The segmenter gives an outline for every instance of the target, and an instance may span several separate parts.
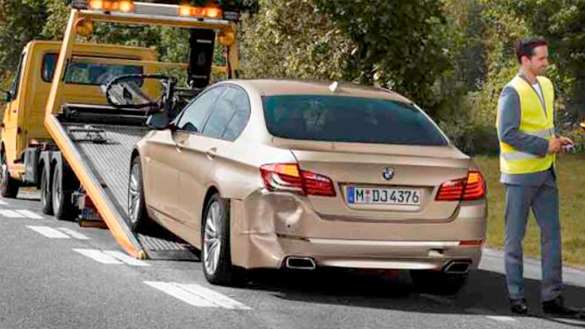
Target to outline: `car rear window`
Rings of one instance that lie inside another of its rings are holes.
[[[277,95],[263,97],[264,113],[268,130],[273,136],[291,139],[322,141],[391,144],[414,145],[444,145],[448,143],[439,130],[421,110],[411,104],[386,99],[366,98],[343,96],[313,95]]]

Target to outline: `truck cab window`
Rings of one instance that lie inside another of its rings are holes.
[[[143,67],[138,65],[108,64],[96,63],[94,58],[73,57],[68,66],[65,75],[65,83],[69,84],[88,85],[100,85],[105,83],[109,80],[119,75],[136,74],[143,74]],[[53,77],[56,66],[58,55],[53,53],[49,53],[44,55],[42,69],[42,77],[45,82],[52,82]]]
[[[16,99],[18,95],[20,82],[22,73],[22,67],[25,56],[24,52],[20,58],[16,73],[14,77],[14,79],[10,89],[11,99],[12,100]]]

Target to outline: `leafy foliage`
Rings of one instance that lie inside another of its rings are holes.
[[[424,106],[431,109],[439,103],[433,89],[436,79],[449,68],[449,54],[444,42],[446,34],[444,20],[439,3],[432,0],[415,3],[398,1],[353,1],[291,0],[283,1],[265,0],[260,2],[260,12],[245,20],[242,37],[244,69],[247,76],[259,76],[333,80],[342,79],[371,85],[375,84],[389,87],[415,99]]]

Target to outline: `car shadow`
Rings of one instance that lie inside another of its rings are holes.
[[[278,298],[289,301],[395,310],[407,312],[449,314],[473,314],[489,316],[514,316],[509,310],[504,275],[496,272],[478,270],[471,272],[465,287],[457,295],[437,295],[421,289],[413,285],[408,272],[347,270],[333,269],[322,269],[312,272],[298,272],[267,270],[249,272],[247,288],[268,291]],[[573,319],[549,318],[542,313],[540,305],[540,280],[525,279],[526,290],[530,313],[526,316],[585,329],[585,321]],[[585,308],[585,287],[565,285],[564,296],[568,305]]]

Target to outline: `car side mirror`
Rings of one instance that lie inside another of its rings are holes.
[[[167,113],[165,112],[158,112],[150,115],[148,117],[146,121],[147,126],[153,129],[159,130],[168,129],[175,130],[176,128],[174,124],[170,122],[169,123],[169,118]]]

